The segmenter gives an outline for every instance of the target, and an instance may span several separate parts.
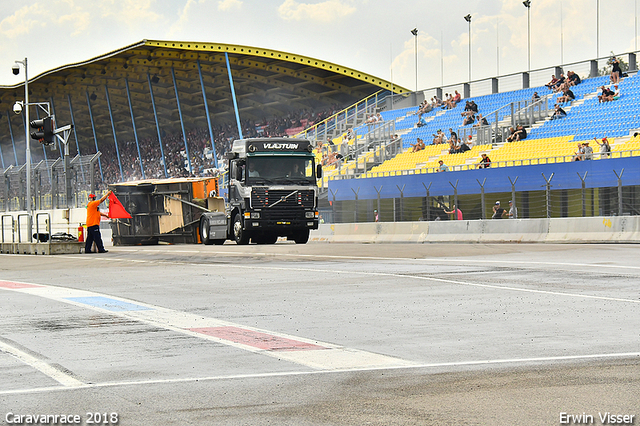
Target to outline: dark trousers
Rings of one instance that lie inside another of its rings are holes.
[[[91,252],[93,242],[95,242],[97,249],[99,253],[105,251],[103,244],[99,227],[99,225],[94,225],[96,226],[91,226],[87,228],[87,236],[85,246],[85,253]]]

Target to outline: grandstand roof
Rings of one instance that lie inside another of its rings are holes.
[[[200,64],[212,124],[235,122],[225,55],[228,53],[241,120],[259,121],[265,118],[283,116],[291,111],[322,108],[334,106],[345,107],[380,90],[404,93],[409,90],[376,77],[353,69],[301,55],[254,47],[216,43],[143,40],[136,43],[88,60],[59,67],[31,78],[29,82],[30,102],[52,102],[58,126],[72,123],[69,109],[73,109],[77,135],[80,145],[93,145],[93,136],[88,104],[90,98],[91,110],[99,143],[104,137],[113,141],[107,90],[118,139],[133,140],[133,126],[127,90],[129,90],[137,130],[140,137],[156,135],[156,127],[150,92],[151,81],[161,129],[169,133],[180,132],[180,119],[173,79],[174,74],[184,123],[187,129],[207,126],[202,90],[198,68]],[[13,134],[17,141],[23,141],[24,130],[22,120],[11,111],[15,101],[24,99],[24,83],[11,86],[0,86],[0,142],[4,145],[11,144],[7,114],[10,118]]]

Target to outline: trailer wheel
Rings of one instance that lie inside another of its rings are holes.
[[[233,228],[233,236],[236,244],[241,245],[245,245],[249,243],[250,236],[247,232],[243,230],[242,219],[240,213],[236,213],[234,217]]]
[[[308,241],[310,232],[308,228],[298,232],[294,235],[294,240],[296,244],[306,244]]]
[[[200,223],[200,234],[201,240],[204,245],[212,245],[215,241],[210,239],[209,228],[209,222],[207,218],[206,217],[202,217]]]

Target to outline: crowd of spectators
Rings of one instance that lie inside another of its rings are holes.
[[[114,143],[103,143],[99,146],[101,153],[102,174],[104,178],[104,187],[110,183],[143,179],[140,160],[144,169],[144,177],[148,179],[165,178],[165,165],[167,177],[189,177],[214,175],[224,170],[223,156],[231,147],[234,140],[239,139],[236,123],[228,123],[214,126],[212,128],[218,165],[216,169],[210,134],[208,128],[196,128],[186,132],[188,156],[183,137],[182,132],[162,135],[162,151],[157,137],[150,137],[139,140],[140,156],[135,140],[119,141],[117,151]],[[319,112],[308,110],[296,111],[285,116],[257,122],[246,121],[242,123],[243,137],[287,137],[289,130],[312,125],[327,118],[335,112],[335,107]],[[95,174],[100,179],[100,170]],[[120,165],[122,165],[122,177],[120,171]]]

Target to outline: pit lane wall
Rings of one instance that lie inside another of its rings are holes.
[[[310,241],[319,242],[405,243],[409,242],[422,243],[452,242],[471,243],[496,243],[511,242],[534,243],[640,243],[640,216],[613,216],[608,217],[530,219],[473,220],[453,221],[356,223],[332,224],[321,224],[318,230],[311,231]],[[46,232],[46,220],[51,220],[51,233],[64,232],[77,237],[79,224],[86,221],[86,208],[39,211],[38,219],[39,232]],[[3,220],[0,241],[11,242],[13,238],[18,242],[18,228],[23,241],[27,239],[26,222],[24,215],[20,219],[20,226],[18,227],[18,216],[27,212],[6,212],[1,214]],[[111,245],[111,232],[108,219],[101,222],[101,232],[105,246]],[[36,225],[34,221],[32,232],[36,233]]]
[[[69,234],[77,238],[79,224],[86,224],[86,208],[73,208],[67,209],[41,210],[34,212],[33,217],[32,234],[37,232],[44,233],[48,232],[47,220],[51,222],[51,233],[54,234],[60,232]],[[28,242],[27,221],[26,211],[16,211],[14,212],[0,212],[0,217],[2,218],[0,232],[0,242],[8,243],[13,242]],[[103,241],[105,246],[112,246],[111,239],[112,232],[109,225],[109,220],[102,220],[100,227]],[[86,237],[86,226],[84,230]]]
[[[469,243],[640,243],[640,216],[528,219],[476,220],[450,221],[411,222],[356,223],[336,224],[321,224],[317,230],[311,232],[310,241],[337,243],[405,243],[409,242],[422,243],[454,242]]]

